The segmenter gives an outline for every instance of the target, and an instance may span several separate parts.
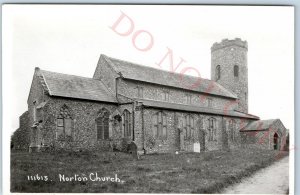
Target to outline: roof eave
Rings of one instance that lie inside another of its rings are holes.
[[[51,97],[55,97],[69,99],[83,100],[86,101],[102,102],[107,103],[118,104],[118,101],[110,101],[95,99],[82,98],[76,97],[70,97],[59,95],[50,95]]]

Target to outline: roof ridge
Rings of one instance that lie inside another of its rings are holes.
[[[110,58],[112,58],[104,54],[102,54],[101,53],[100,58],[103,57],[104,61],[105,59],[106,61],[111,67],[114,71],[118,73],[119,72],[120,72],[118,69],[111,60]]]
[[[40,69],[41,73],[44,72],[53,73],[63,75],[76,77],[86,79],[90,79],[94,80],[99,81],[99,80],[93,78],[87,77],[76,75],[63,73],[51,71],[45,70]]]

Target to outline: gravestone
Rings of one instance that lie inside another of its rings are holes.
[[[132,143],[128,144],[128,150],[127,148],[128,153],[132,154],[132,155],[135,159],[139,159],[139,156],[137,150],[137,146],[134,142],[130,142]]]
[[[199,142],[195,142],[193,145],[193,151],[199,153],[200,153],[200,143]]]

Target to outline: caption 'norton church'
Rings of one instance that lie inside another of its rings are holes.
[[[211,48],[211,80],[164,71],[101,55],[92,79],[88,78],[46,71],[36,67],[28,99],[28,110],[20,118],[20,129],[26,129],[30,142],[29,151],[39,151],[51,147],[56,149],[79,150],[85,149],[92,150],[122,150],[122,143],[135,143],[139,153],[187,151],[227,150],[244,147],[255,147],[279,150],[285,147],[287,131],[280,119],[262,120],[255,116],[248,113],[248,93],[247,42],[238,38],[233,40],[226,39],[219,43],[215,43]]]

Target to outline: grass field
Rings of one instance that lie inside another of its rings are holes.
[[[44,153],[38,153],[12,152],[11,157],[11,192],[71,192],[75,193],[84,192],[108,192],[155,193],[216,193],[225,187],[233,183],[237,182],[242,178],[249,175],[259,169],[267,166],[278,159],[278,152],[274,151],[241,149],[239,150],[228,152],[217,151],[201,153],[165,154],[142,155],[140,160],[136,160],[128,154],[123,153],[83,152],[72,153],[63,152],[54,154]],[[90,173],[94,176],[97,171],[98,176],[112,177],[116,176],[124,182],[101,181],[68,181],[64,182],[59,180],[59,174],[69,177],[75,174],[89,178]],[[47,176],[48,181],[29,181],[27,176],[33,176],[37,174],[40,176]],[[281,152],[280,157],[287,155],[286,152]]]

